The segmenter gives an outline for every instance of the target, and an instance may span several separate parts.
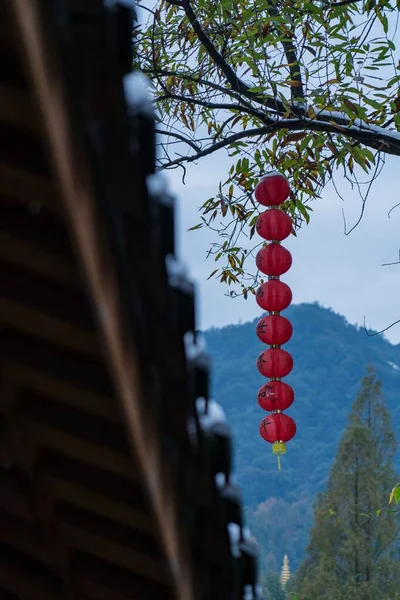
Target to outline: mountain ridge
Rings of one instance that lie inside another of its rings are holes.
[[[292,385],[295,392],[295,402],[287,412],[297,423],[297,435],[288,443],[286,456],[282,458],[282,472],[278,471],[275,457],[271,454],[271,446],[262,440],[258,432],[259,423],[266,413],[257,405],[257,390],[267,380],[258,373],[256,362],[259,352],[267,347],[257,339],[255,328],[258,319],[245,323],[210,329],[203,333],[213,360],[211,394],[223,407],[234,433],[235,443],[235,469],[238,481],[242,488],[250,520],[265,503],[274,499],[288,507],[297,504],[297,512],[304,513],[304,523],[310,521],[312,503],[317,493],[323,490],[352,404],[368,365],[372,365],[383,382],[383,389],[396,433],[400,438],[400,344],[393,345],[381,335],[368,336],[362,327],[351,324],[342,316],[316,303],[291,305],[283,314],[292,321],[294,331],[292,339],[284,346],[294,357],[294,370],[285,380]],[[303,530],[298,557],[299,561],[305,545],[305,534]],[[300,510],[298,502],[305,504]],[[400,461],[397,454],[397,471]]]

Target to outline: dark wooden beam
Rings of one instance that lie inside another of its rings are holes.
[[[2,362],[2,381],[10,383],[14,388],[17,386],[43,394],[49,398],[67,405],[79,409],[84,412],[108,419],[112,421],[118,421],[119,414],[113,400],[113,398],[99,393],[94,393],[88,390],[82,390],[76,385],[69,383],[39,369],[32,368],[5,358]],[[4,398],[2,391],[0,391],[0,397]]]
[[[151,516],[121,500],[111,499],[103,494],[90,490],[80,485],[73,484],[59,476],[53,476],[42,474],[40,476],[40,484],[42,488],[58,500],[61,500],[71,505],[88,510],[97,515],[108,518],[121,525],[156,536],[157,532]],[[0,493],[2,493],[2,488],[0,485]]]
[[[53,571],[61,575],[67,573],[70,556],[67,545],[60,535],[53,529],[45,529],[42,524],[36,521],[29,524],[15,516],[9,513],[2,511],[0,514],[0,542],[5,543],[17,550],[37,560],[41,564]]]
[[[32,107],[29,96],[22,90],[3,83],[0,86],[0,123],[6,123],[18,129],[26,129],[29,131],[40,132],[40,121],[34,118]]]
[[[9,5],[12,10],[30,78],[42,116],[45,136],[53,163],[55,176],[68,218],[69,227],[76,246],[77,255],[83,267],[105,343],[110,367],[132,443],[139,460],[155,513],[177,597],[186,600],[194,600],[196,593],[191,562],[191,554],[178,512],[178,505],[170,465],[165,460],[155,430],[151,407],[146,397],[136,342],[131,331],[127,330],[128,323],[126,301],[119,279],[113,246],[98,206],[92,172],[84,151],[85,145],[80,129],[68,108],[71,101],[57,50],[58,40],[51,21],[46,22],[45,2],[27,3],[23,0],[9,0]]]
[[[0,323],[3,325],[12,326],[17,331],[24,332],[56,344],[84,355],[92,357],[97,357],[101,356],[101,348],[98,340],[95,334],[74,325],[52,318],[41,311],[30,308],[24,305],[0,297]]]
[[[128,479],[136,479],[140,476],[134,472],[133,464],[129,457],[125,457],[116,452],[91,443],[76,436],[59,431],[50,426],[25,421],[14,425],[16,433],[20,435],[22,440],[26,440],[39,448],[47,448],[58,452],[63,455],[88,464],[117,474]]]
[[[169,587],[158,582],[152,582],[145,578],[135,576],[126,569],[116,567],[98,558],[92,557],[88,554],[83,552],[77,552],[75,557],[72,574],[72,577],[79,582],[79,589],[85,592],[88,598],[92,598],[98,600],[148,600],[153,599],[172,600],[172,595]]]
[[[80,279],[75,265],[63,257],[52,254],[38,246],[17,237],[4,232],[0,232],[0,260],[16,266],[25,268],[31,272],[45,277],[55,282],[60,283],[76,288],[81,287],[82,283]]]
[[[0,196],[6,198],[8,202],[13,202],[33,207],[37,209],[44,206],[48,210],[55,214],[59,214],[59,207],[56,201],[57,198],[54,186],[51,180],[36,173],[30,173],[11,165],[0,164]],[[31,118],[35,118],[35,113],[33,113]]]

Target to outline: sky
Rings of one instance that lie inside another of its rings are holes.
[[[400,265],[382,266],[382,264],[399,260],[400,240],[400,207],[388,215],[389,210],[400,201],[400,157],[387,157],[387,163],[379,178],[372,187],[362,220],[355,230],[348,236],[344,235],[343,210],[349,227],[357,221],[361,208],[361,200],[357,192],[342,184],[339,171],[336,179],[345,200],[340,199],[330,185],[325,189],[320,200],[314,201],[311,222],[284,243],[292,252],[293,264],[289,272],[281,278],[292,287],[294,303],[317,302],[344,316],[351,323],[363,325],[364,319],[368,328],[381,330],[400,318]],[[204,201],[215,194],[220,179],[224,179],[230,163],[225,151],[204,158],[195,165],[188,165],[185,186],[181,181],[181,170],[168,171],[166,175],[172,190],[177,194],[177,219],[176,230],[178,254],[186,266],[197,287],[197,322],[199,330],[254,320],[261,312],[252,295],[248,300],[226,297],[228,288],[217,280],[207,280],[208,275],[216,268],[214,258],[206,259],[206,253],[216,234],[204,228],[190,233],[189,228],[199,222],[199,208]],[[400,343],[400,324],[391,328],[385,335],[392,343]]]
[[[386,267],[381,264],[399,261],[400,243],[400,207],[388,215],[389,210],[400,201],[400,157],[386,157],[386,166],[372,187],[362,220],[355,230],[348,236],[344,234],[343,211],[349,229],[358,220],[362,202],[357,192],[344,183],[338,170],[336,181],[344,200],[339,198],[332,186],[325,187],[321,199],[314,201],[311,222],[284,243],[292,252],[293,264],[289,272],[282,277],[292,288],[294,303],[317,302],[344,316],[351,323],[365,326],[376,331],[382,330],[400,318],[400,264]],[[186,185],[181,182],[182,169],[170,170],[164,173],[177,197],[177,215],[176,234],[179,258],[187,265],[191,277],[197,285],[197,325],[202,329],[249,321],[260,315],[261,311],[252,295],[247,299],[226,297],[229,288],[215,279],[207,280],[208,275],[217,267],[213,258],[206,260],[206,254],[216,234],[204,228],[190,232],[189,228],[199,222],[199,208],[205,200],[215,195],[219,181],[226,179],[230,164],[226,151],[222,150],[187,166]],[[400,343],[400,322],[384,334],[392,343]],[[397,30],[397,20],[390,20],[396,46],[400,43],[400,34]],[[383,77],[387,74],[383,71],[378,74]],[[148,14],[142,11],[141,19]],[[153,3],[146,0],[145,5]]]

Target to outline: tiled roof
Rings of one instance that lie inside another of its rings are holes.
[[[209,362],[195,333],[194,292],[174,254],[174,202],[154,173],[154,125],[147,109],[135,100],[135,81],[130,73],[132,18],[129,2],[90,0],[8,0],[0,5],[0,406],[0,600],[68,599],[89,600],[167,599],[198,600],[256,598],[255,550],[243,531],[240,493],[231,480],[230,431],[208,401]]]

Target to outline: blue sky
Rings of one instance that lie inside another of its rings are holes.
[[[379,178],[372,187],[362,221],[348,237],[344,233],[342,208],[349,227],[357,220],[361,209],[361,200],[356,191],[344,184],[339,172],[336,179],[345,201],[340,200],[331,186],[325,189],[320,200],[313,203],[313,213],[311,223],[300,231],[297,238],[293,237],[285,242],[293,256],[293,267],[283,278],[292,288],[294,303],[317,301],[343,315],[352,323],[362,324],[365,316],[368,328],[382,329],[400,317],[400,265],[382,267],[382,263],[398,261],[400,246],[400,206],[388,217],[388,212],[400,199],[400,158],[387,156],[387,163]],[[169,183],[178,196],[177,209],[178,214],[177,231],[179,256],[188,267],[191,277],[196,281],[198,289],[198,302],[197,313],[199,327],[221,326],[251,320],[261,313],[253,297],[247,300],[226,298],[226,286],[214,280],[207,281],[207,277],[215,267],[214,259],[206,260],[206,252],[215,234],[205,229],[192,232],[186,231],[199,221],[198,210],[202,202],[214,194],[220,180],[226,175],[229,163],[224,151],[202,160],[196,165],[188,165],[185,185],[181,184],[181,170],[166,172]],[[393,343],[400,343],[400,323],[385,334]]]

